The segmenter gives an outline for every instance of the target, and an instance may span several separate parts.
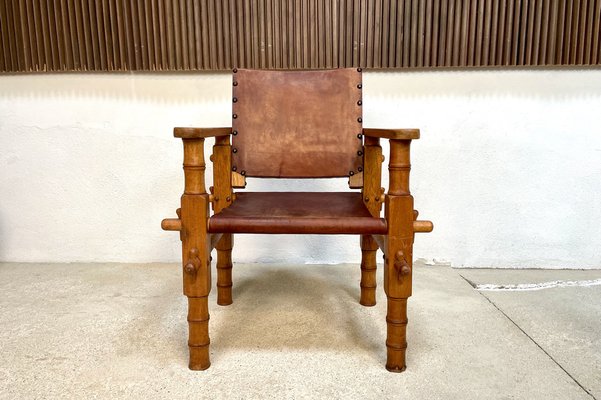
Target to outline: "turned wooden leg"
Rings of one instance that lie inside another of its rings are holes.
[[[407,346],[406,334],[407,322],[407,299],[411,296],[412,288],[412,253],[414,232],[413,227],[414,216],[413,199],[409,191],[409,174],[410,170],[409,153],[410,141],[390,140],[391,154],[389,167],[390,175],[390,184],[385,206],[385,214],[388,224],[388,233],[386,242],[384,277],[384,287],[387,298],[387,337],[386,341],[387,353],[386,368],[392,372],[403,372],[406,368],[405,358]]]
[[[217,252],[217,304],[223,306],[232,304],[232,258],[233,238],[233,234],[224,234],[216,246]]]
[[[378,246],[371,235],[361,235],[360,242],[362,254],[361,267],[361,284],[360,282],[361,291],[360,304],[366,306],[372,306],[376,305],[376,273],[377,269],[376,258],[376,253]]]
[[[211,288],[210,238],[207,232],[207,224],[209,213],[209,197],[205,190],[204,179],[204,173],[205,167],[203,145],[204,139],[184,139],[184,159],[185,191],[181,198],[182,244],[183,274],[183,290],[188,299],[188,316],[189,332],[188,343],[190,355],[189,362],[189,368],[193,370],[204,370],[210,367],[209,348],[209,325],[208,298]]]
[[[386,369],[392,372],[403,372],[406,368],[406,362],[405,360],[407,344],[406,340],[407,314],[407,298],[395,298],[388,296],[387,317],[386,315],[387,329],[387,337],[386,341],[387,355]]]
[[[188,310],[189,338],[188,342],[189,350],[189,368],[192,370],[204,370],[210,367],[209,345],[210,344],[208,326],[209,321],[208,302],[208,295],[201,297],[188,297]]]

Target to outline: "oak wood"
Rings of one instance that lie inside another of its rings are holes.
[[[376,252],[379,247],[371,235],[360,235],[360,245],[362,253],[361,266],[361,278],[360,287],[361,291],[360,304],[366,306],[372,306],[376,305],[376,290],[377,286],[376,279],[377,266],[376,261]]]
[[[180,231],[182,227],[182,224],[180,219],[168,218],[167,219],[163,219],[161,223],[161,227],[163,230],[172,231]]]
[[[211,287],[211,280],[209,254],[210,241],[207,231],[207,221],[209,213],[209,202],[204,183],[205,164],[204,159],[203,138],[197,139],[184,139],[184,159],[185,191],[181,199],[182,243],[182,256],[184,268],[183,279],[184,294],[188,297],[188,312],[189,334],[188,344],[190,355],[189,368],[195,370],[204,370],[210,366],[208,324],[209,319],[208,306],[208,297]]]
[[[232,185],[231,162],[232,149],[229,136],[217,137],[213,150],[212,160],[213,162],[213,209],[215,213],[218,213],[232,204],[234,200]],[[227,305],[232,304],[232,259],[231,255],[233,246],[233,234],[222,234],[215,247],[217,250],[217,304],[222,305]]]
[[[401,140],[420,139],[420,129],[385,129],[363,128],[363,134],[368,137],[381,138],[395,140]]]
[[[228,127],[213,127],[209,128],[187,127],[175,127],[174,130],[174,137],[178,138],[187,139],[201,138],[216,137],[227,136],[231,134],[232,129]]]
[[[379,138],[365,137],[364,146],[364,163],[362,198],[365,205],[373,217],[379,218],[384,197],[381,185],[382,150],[379,142]],[[361,240],[362,259],[361,268],[361,281],[360,285],[361,291],[360,304],[367,306],[372,306],[376,304],[376,274],[377,270],[376,257],[376,253],[378,246],[373,237],[362,235]]]

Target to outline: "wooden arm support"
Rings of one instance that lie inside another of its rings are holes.
[[[385,129],[363,128],[363,134],[368,137],[381,138],[395,140],[406,140],[419,139],[420,135],[420,129]]]
[[[183,127],[174,127],[174,137],[185,139],[195,139],[212,137],[216,137],[227,136],[231,134],[232,128],[227,127],[207,128]]]

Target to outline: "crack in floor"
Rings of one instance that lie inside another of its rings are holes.
[[[595,396],[588,390],[569,372],[550,354],[510,317],[501,309],[490,299],[481,291],[476,288],[479,286],[462,275],[463,274],[457,273],[462,278],[471,286],[485,299],[494,307],[517,328],[529,339],[545,354],[562,370],[587,394],[594,400],[597,400]]]
[[[595,279],[591,280],[582,280],[570,281],[558,280],[546,282],[536,283],[505,284],[479,284],[475,285],[471,283],[474,288],[479,291],[532,291],[539,290],[562,287],[587,287],[601,285],[601,279]]]

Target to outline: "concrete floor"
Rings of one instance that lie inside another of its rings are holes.
[[[0,264],[0,399],[60,398],[351,398],[476,399],[601,399],[601,286],[577,286],[521,291],[498,290],[478,291],[472,285],[534,283],[558,280],[588,280],[601,278],[601,271],[464,270],[417,265],[414,275],[414,296],[410,299],[407,371],[399,375],[385,371],[385,301],[380,284],[377,307],[367,308],[359,305],[359,269],[357,265],[316,266],[234,265],[234,305],[225,308],[215,305],[214,290],[211,297],[212,368],[202,373],[187,370],[186,323],[186,303],[181,291],[181,271],[176,265],[70,264],[9,264]]]

